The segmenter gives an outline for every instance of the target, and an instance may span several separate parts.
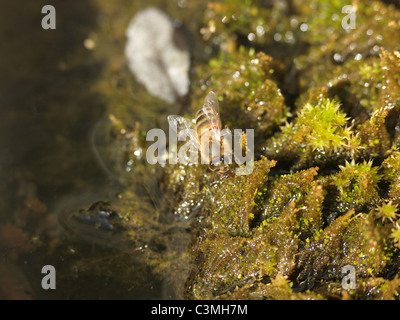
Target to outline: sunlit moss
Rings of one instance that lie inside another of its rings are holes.
[[[303,76],[300,81],[301,87],[306,88],[317,86],[326,75],[334,71],[338,65],[342,65],[345,61],[366,59],[371,56],[379,56],[381,46],[388,50],[399,50],[399,44],[396,39],[399,32],[400,26],[397,22],[400,17],[400,12],[391,6],[379,1],[350,3],[344,0],[336,1],[314,1],[310,5],[298,6],[305,16],[304,23],[306,30],[303,34],[305,41],[311,44],[307,55],[303,55],[295,59],[297,67],[303,71]],[[352,5],[356,17],[354,27],[346,30],[342,25],[343,18],[348,14],[342,12],[343,6]]]
[[[375,211],[375,215],[377,218],[382,220],[383,222],[388,221],[393,222],[393,220],[397,218],[399,215],[397,212],[398,208],[394,205],[393,205],[392,201],[387,202],[389,203],[384,203],[380,206],[377,206],[376,210]]]
[[[249,235],[250,229],[250,224],[254,218],[259,205],[261,193],[267,183],[269,169],[275,165],[275,161],[270,161],[266,158],[256,162],[253,172],[248,176],[238,176],[223,183],[215,189],[210,190],[213,194],[214,200],[209,209],[208,217],[206,221],[211,223],[212,227],[211,232],[220,232],[227,231],[232,235]]]
[[[205,95],[210,89],[217,93],[220,103],[220,111],[223,123],[233,129],[245,129],[250,128],[255,129],[255,143],[256,147],[262,140],[261,136],[268,136],[281,125],[289,114],[289,110],[285,103],[283,96],[275,81],[275,73],[278,66],[271,57],[261,52],[257,53],[252,49],[248,50],[243,47],[236,53],[232,54],[222,53],[216,58],[210,61],[208,65],[199,67],[197,71],[197,79],[193,88],[194,106],[201,106]]]
[[[323,98],[314,105],[307,103],[300,111],[296,119],[292,122],[281,127],[281,132],[268,142],[265,149],[268,156],[287,161],[288,158],[296,161],[292,166],[296,168],[313,165],[323,166],[334,160],[344,159],[348,158],[358,150],[359,144],[359,139],[352,131],[348,123],[348,119],[345,114],[341,111],[339,103],[333,100]]]
[[[379,199],[378,186],[381,177],[378,173],[378,167],[372,167],[372,162],[366,162],[357,164],[353,161],[351,162],[346,162],[346,166],[340,166],[341,171],[328,177],[324,180],[326,187],[330,194],[328,194],[331,207],[329,211],[328,220],[329,220],[338,215],[346,212],[351,209],[354,209],[358,212],[365,208],[371,208],[376,204]]]
[[[206,26],[202,31],[203,38],[223,52],[207,65],[197,69],[193,96],[197,106],[207,90],[215,89],[222,106],[221,115],[229,125],[250,126],[256,129],[257,153],[271,160],[257,163],[257,174],[226,181],[212,189],[216,197],[205,201],[202,213],[208,216],[198,224],[200,238],[194,246],[193,256],[196,266],[188,285],[188,296],[197,298],[252,299],[292,299],[337,297],[345,299],[394,298],[400,283],[388,270],[395,270],[398,253],[397,211],[400,195],[399,172],[400,155],[396,149],[400,144],[398,98],[399,89],[398,36],[400,14],[397,9],[381,2],[357,3],[357,28],[344,31],[342,7],[350,3],[342,0],[313,2],[307,6],[295,1],[292,8],[286,10],[290,27],[271,24],[271,35],[265,32],[266,38],[256,36],[258,19],[280,10],[275,6],[254,9],[255,1],[237,2],[233,0],[222,4],[210,4],[206,16]],[[292,66],[280,64],[291,54],[283,54],[278,60],[273,50],[269,52],[270,36],[276,41],[292,28],[297,30],[291,34],[299,47]],[[355,266],[357,278],[357,288],[346,292],[341,285],[341,268],[346,265]],[[296,82],[291,77],[299,74],[298,85],[292,92],[284,84]],[[237,14],[241,21],[236,24],[232,8],[243,8]],[[270,54],[274,59],[263,53],[257,53],[253,47]],[[284,102],[292,101],[290,113]],[[301,294],[293,293],[293,284]],[[238,43],[252,49],[238,48]],[[243,35],[249,36],[248,41],[243,41]],[[307,55],[302,53],[307,43]]]
[[[397,222],[395,226],[392,230],[392,233],[390,235],[391,239],[392,237],[395,244],[399,249],[400,247],[400,226]]]
[[[203,37],[203,39],[215,45],[219,45],[222,50],[231,52],[235,50],[238,44],[243,43],[253,46],[269,46],[272,44],[281,42],[288,45],[293,45],[298,37],[299,30],[297,21],[291,23],[289,19],[279,19],[283,15],[294,15],[294,9],[290,4],[283,3],[280,5],[260,5],[260,1],[254,0],[239,1],[237,0],[229,0],[222,2],[209,2],[205,17],[205,25],[200,31]]]
[[[394,151],[390,156],[385,159],[381,165],[384,179],[389,185],[388,195],[395,205],[400,205],[400,154],[398,151]]]
[[[393,252],[393,246],[385,241],[388,237],[389,227],[375,222],[373,214],[369,214],[367,215],[359,215],[352,220],[343,236],[343,264],[345,265],[350,264],[356,266],[358,276],[363,277],[380,274],[384,269],[390,259],[390,257]]]
[[[386,50],[382,52],[381,57],[383,74],[384,82],[382,89],[382,95],[381,99],[383,104],[387,107],[395,107],[400,108],[400,52],[398,51],[390,52]]]

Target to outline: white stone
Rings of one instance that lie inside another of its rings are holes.
[[[150,94],[163,100],[169,103],[175,103],[177,98],[187,94],[189,87],[189,78],[188,73],[190,65],[190,56],[188,50],[178,48],[174,42],[174,32],[176,32],[172,21],[167,15],[157,8],[151,7],[137,13],[131,21],[126,32],[127,40],[125,52],[130,69],[138,81],[144,85]]]

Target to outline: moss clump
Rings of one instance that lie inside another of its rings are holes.
[[[400,181],[399,177],[400,167],[400,154],[397,150],[390,155],[390,156],[385,159],[381,165],[381,167],[383,174],[384,181],[389,185],[388,190],[388,198],[393,201],[393,204],[400,205]]]
[[[297,169],[316,165],[321,166],[327,165],[330,161],[339,162],[349,158],[358,150],[359,144],[358,138],[353,132],[348,124],[348,118],[340,109],[339,103],[333,100],[323,98],[314,105],[307,103],[299,112],[297,117],[293,122],[281,127],[281,132],[267,142],[265,149],[266,154],[270,157],[285,161],[290,158],[293,162],[290,167]]]
[[[171,165],[166,167],[163,179],[163,183],[165,184],[165,192],[167,196],[166,198],[168,203],[167,207],[170,208],[175,216],[180,219],[189,219],[198,213],[201,208],[205,197],[207,197],[210,193],[209,186],[213,180],[213,175],[203,166],[198,166],[190,164],[186,165],[176,164],[178,165]]]
[[[349,211],[348,213],[338,218],[330,225],[324,229],[316,231],[312,238],[307,243],[302,250],[299,262],[300,270],[301,270],[296,280],[300,283],[305,282],[309,288],[314,286],[314,281],[323,279],[326,280],[339,278],[339,272],[340,260],[342,256],[342,250],[341,245],[342,239],[342,235],[348,224],[353,211]]]
[[[215,234],[214,237],[205,239],[200,246],[201,258],[196,263],[197,265],[189,286],[191,298],[200,299],[207,299],[214,298],[232,291],[238,286],[242,286],[249,282],[274,273],[275,252],[274,248],[264,241],[262,237],[254,237],[250,238],[240,237],[230,237],[226,235]]]
[[[268,173],[271,167],[275,165],[276,161],[270,161],[266,158],[256,162],[253,172],[248,176],[238,176],[213,187],[210,191],[214,201],[209,203],[209,207],[205,206],[204,209],[208,211],[208,216],[205,222],[211,226],[210,233],[228,233],[232,236],[239,236],[237,235],[248,236],[250,233],[250,223],[254,220],[263,191],[266,186],[268,178]]]
[[[303,194],[308,192],[312,187],[311,183],[314,177],[317,173],[318,168],[311,168],[291,175],[283,175],[266,188],[265,195],[265,201],[261,215],[261,220],[272,218],[280,215],[284,208],[288,206],[291,201],[299,201]]]
[[[358,212],[366,208],[371,208],[376,205],[379,198],[378,187],[378,183],[381,177],[378,173],[378,167],[372,167],[372,162],[356,164],[353,160],[352,162],[346,162],[346,166],[340,166],[341,171],[324,178],[324,183],[329,196],[326,201],[329,201],[329,209],[326,209],[325,215],[328,222],[332,222],[337,216],[343,214],[352,209]]]
[[[377,206],[376,210],[375,211],[375,217],[378,219],[382,220],[382,222],[388,221],[392,222],[398,218],[399,214],[397,213],[398,209],[397,208],[392,202],[392,201],[387,202],[389,203],[384,203],[380,206]]]
[[[371,117],[360,126],[359,130],[359,134],[361,145],[361,149],[359,155],[361,159],[374,159],[380,162],[386,156],[389,149],[391,145],[390,137],[388,131],[386,127],[386,118],[388,115],[388,111],[385,107],[374,112]]]
[[[387,107],[393,107],[400,108],[400,96],[399,92],[400,88],[400,51],[394,51],[393,52],[387,51],[383,51],[381,55],[382,66],[384,83],[382,90],[381,102]]]
[[[342,261],[343,265],[353,265],[357,270],[359,277],[366,277],[371,275],[376,276],[382,274],[382,273],[390,260],[394,252],[393,242],[389,240],[390,228],[388,225],[383,225],[374,220],[374,215],[371,213],[367,215],[359,215],[351,221],[343,236],[343,256]]]

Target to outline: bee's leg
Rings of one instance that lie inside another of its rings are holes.
[[[236,175],[229,170],[227,172],[230,177],[234,178]]]

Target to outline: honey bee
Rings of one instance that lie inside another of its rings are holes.
[[[209,169],[221,177],[226,173],[233,177],[235,175],[230,171],[229,166],[232,162],[232,152],[231,139],[226,139],[229,135],[232,136],[231,131],[227,128],[221,131],[221,123],[219,111],[219,103],[217,97],[213,91],[210,91],[206,97],[203,106],[196,110],[194,119],[195,125],[195,131],[190,130],[190,126],[184,117],[173,115],[168,116],[168,120],[171,127],[176,129],[178,134],[184,130],[188,133],[191,142],[200,153],[202,161],[202,163],[208,163]]]

